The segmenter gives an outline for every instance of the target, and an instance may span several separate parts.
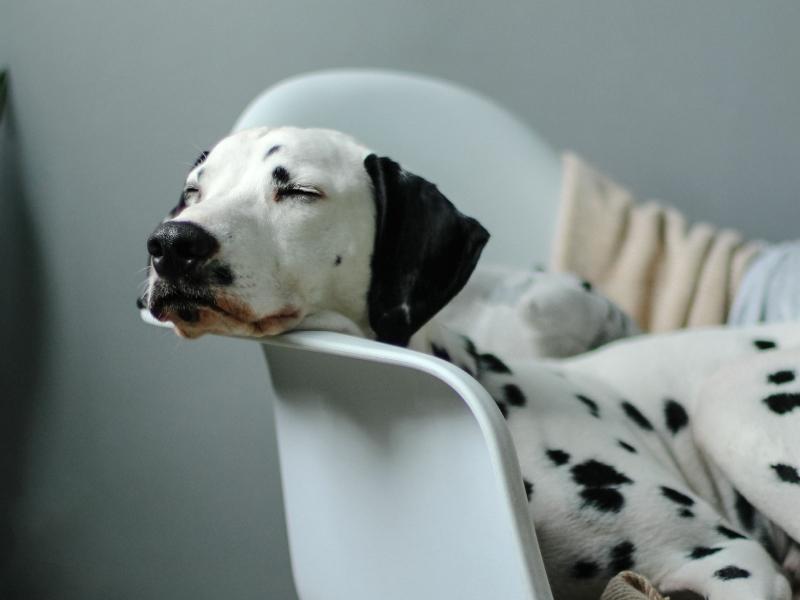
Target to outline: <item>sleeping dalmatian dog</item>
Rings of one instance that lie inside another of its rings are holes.
[[[431,320],[467,282],[489,234],[476,221],[459,213],[435,186],[336,131],[262,128],[235,133],[201,156],[188,175],[180,202],[149,238],[150,270],[140,308],[154,319],[171,322],[179,335],[190,339],[209,332],[248,336],[270,336],[294,329],[330,329],[425,351],[462,367],[485,386],[506,418],[518,452],[533,520],[556,598],[597,599],[609,578],[621,570],[636,569],[673,597],[703,597],[715,600],[788,600],[800,582],[800,357],[800,324],[734,329],[696,330],[624,340],[572,359],[519,362],[482,351],[469,340]]]

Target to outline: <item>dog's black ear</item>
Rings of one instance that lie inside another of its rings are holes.
[[[378,340],[402,346],[406,345],[413,334],[453,298],[468,280],[489,237],[489,233],[475,220],[462,214],[439,191],[436,186],[422,178],[404,170],[391,159],[370,154],[363,163],[373,183],[376,212],[376,233],[371,265],[371,280],[368,296],[369,322]]]

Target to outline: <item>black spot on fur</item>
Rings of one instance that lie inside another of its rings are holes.
[[[508,409],[505,403],[496,400],[496,404],[498,407],[503,417],[506,419],[508,418]]]
[[[752,531],[755,521],[755,508],[737,491],[735,491],[735,508],[740,524],[748,531]]]
[[[462,340],[464,344],[464,347],[466,351],[473,359],[478,360],[478,355],[477,350],[473,341],[469,338],[465,336],[462,336]]]
[[[573,578],[580,579],[587,579],[595,577],[599,573],[600,569],[597,563],[592,561],[579,561],[574,564],[571,573]]]
[[[534,487],[532,483],[525,479],[523,479],[523,483],[527,499],[530,501],[533,491],[533,487]]]
[[[621,405],[626,415],[640,427],[645,430],[652,431],[653,427],[650,421],[632,404],[624,400]]]
[[[273,171],[272,176],[275,182],[279,184],[287,184],[291,178],[288,172],[285,168],[281,166],[277,166]]]
[[[750,572],[746,570],[733,565],[730,565],[718,570],[713,574],[716,578],[727,581],[728,580],[748,578],[750,577]]]
[[[720,525],[716,528],[719,533],[727,538],[732,540],[739,539],[747,539],[745,536],[722,525]]]
[[[591,292],[593,288],[591,283],[587,280],[583,280],[581,283],[581,287],[585,290]]]
[[[431,350],[433,355],[438,358],[442,359],[446,361],[451,362],[451,357],[449,353],[445,348],[438,345],[434,343],[431,343]]]
[[[723,549],[719,547],[710,547],[696,546],[692,551],[689,556],[693,559],[699,559],[715,554]]]
[[[487,352],[486,354],[482,354],[478,357],[478,361],[481,368],[496,373],[511,373],[510,369],[496,356]]]
[[[526,398],[518,386],[514,384],[507,384],[503,386],[503,394],[506,402],[513,406],[520,407],[526,405]]]
[[[765,340],[754,340],[753,343],[755,347],[759,350],[767,350],[774,349],[778,346],[774,341],[769,340]]]
[[[617,489],[611,488],[586,488],[581,490],[580,494],[584,501],[584,507],[592,507],[600,511],[616,513],[620,512],[624,505],[624,497]]]
[[[796,377],[794,371],[790,370],[783,370],[770,374],[767,379],[769,383],[780,385],[794,381]]]
[[[800,408],[800,393],[777,393],[765,398],[764,401],[772,412],[782,415],[792,411],[796,408]]]
[[[265,159],[266,158],[272,155],[281,149],[281,145],[274,145],[269,149],[265,155]]]
[[[581,394],[576,394],[576,398],[584,404],[588,409],[591,415],[595,417],[599,418],[599,407],[595,401]]]
[[[694,518],[695,516],[694,512],[691,510],[687,508],[682,508],[678,513],[679,516],[683,518]]]
[[[776,473],[781,480],[788,483],[800,485],[800,475],[795,467],[784,464],[775,464],[770,466]]]
[[[571,470],[573,479],[578,485],[593,488],[627,484],[633,483],[631,479],[619,472],[613,467],[596,460],[592,459],[573,466]]]
[[[547,455],[553,463],[557,466],[561,466],[569,462],[570,456],[567,452],[557,449],[550,449],[546,451]]]
[[[613,547],[611,553],[611,561],[609,567],[609,569],[613,575],[623,571],[632,569],[634,565],[633,555],[635,550],[634,544],[629,541],[624,541]]]
[[[674,502],[683,506],[693,506],[695,502],[693,499],[674,489],[666,486],[661,486],[661,491],[663,496],[668,499]]]
[[[681,404],[674,400],[669,399],[665,401],[664,409],[666,425],[670,432],[675,435],[688,424],[688,414]]]
[[[198,157],[193,164],[193,169],[204,162],[209,154],[209,150],[204,150]]]
[[[624,449],[631,453],[637,453],[637,450],[631,445],[621,440],[618,440],[618,444]]]
[[[334,262],[335,266],[341,265],[342,259],[340,255],[337,255]]]

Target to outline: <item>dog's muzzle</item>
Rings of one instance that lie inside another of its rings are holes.
[[[202,307],[217,308],[211,286],[230,285],[233,281],[231,270],[213,259],[220,247],[217,239],[203,228],[193,223],[172,221],[161,224],[148,239],[147,246],[153,268],[158,276],[151,288],[149,310],[156,319],[165,320],[171,312],[187,324],[199,321],[198,309]]]

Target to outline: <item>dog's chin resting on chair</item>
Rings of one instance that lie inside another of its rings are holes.
[[[477,221],[460,213],[433,184],[368,150],[344,134],[327,130],[264,127],[235,133],[201,155],[187,177],[179,203],[148,239],[149,278],[139,306],[155,319],[172,322],[178,335],[193,339],[206,332],[248,336],[269,336],[296,329],[327,329],[355,334],[427,352],[462,367],[488,390],[506,419],[517,449],[533,521],[556,598],[598,598],[610,577],[629,568],[645,575],[664,593],[687,591],[715,600],[789,599],[800,575],[800,528],[800,379],[800,323],[739,329],[708,329],[632,338],[571,359],[515,361],[477,348],[469,339],[430,321],[465,285],[489,236]]]

